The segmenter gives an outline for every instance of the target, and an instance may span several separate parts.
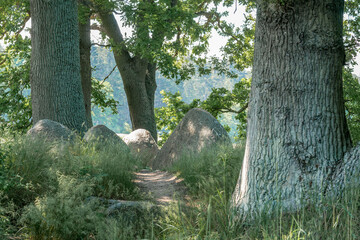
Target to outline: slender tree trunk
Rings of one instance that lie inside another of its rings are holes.
[[[137,56],[131,57],[129,53],[126,51],[123,38],[116,22],[115,18],[112,13],[101,13],[100,11],[99,15],[106,33],[113,42],[114,46],[113,51],[115,60],[123,81],[128,103],[133,130],[141,128],[148,130],[151,134],[153,138],[157,141],[157,133],[154,110],[154,102],[156,87],[157,87],[155,78],[156,64],[149,63],[148,61]]]
[[[91,128],[93,125],[91,113],[91,78],[92,74],[90,58],[91,45],[90,30],[90,17],[87,13],[79,22],[80,46],[80,56],[81,76],[81,80],[85,107],[87,128]]]
[[[344,163],[344,155],[351,150],[351,141],[345,118],[342,90],[342,73],[344,50],[342,38],[343,0],[310,0],[286,1],[282,4],[264,0],[257,0],[257,11],[253,74],[248,116],[248,123],[246,149],[241,172],[233,197],[233,207],[239,215],[253,215],[259,211],[270,212],[279,207],[285,210],[297,210],[312,199],[321,199],[325,194],[335,175],[341,179],[341,175],[336,173]],[[359,162],[358,151],[354,151],[348,162]]]
[[[54,0],[50,1],[42,0],[30,0],[32,23],[31,33],[32,41],[31,68],[31,74],[30,72],[33,118],[33,124],[42,119],[49,119],[59,122],[72,129],[82,132],[86,129],[85,123],[86,121],[83,95],[81,85],[79,44],[78,17],[77,4],[75,0]]]

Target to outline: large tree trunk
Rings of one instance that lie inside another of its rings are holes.
[[[40,0],[30,0],[32,24],[31,33],[32,40],[31,71],[30,75],[31,83],[32,107],[33,113],[32,115],[34,124],[41,119],[49,119],[59,122],[72,129],[82,132],[86,129],[85,123],[86,121],[83,95],[81,86],[80,67],[79,41],[77,4],[75,0],[54,0],[50,1]]]
[[[80,46],[80,56],[81,76],[81,80],[84,99],[85,108],[86,114],[86,122],[87,128],[91,128],[93,125],[91,113],[91,89],[92,91],[91,82],[91,78],[92,72],[90,58],[91,45],[90,28],[90,15],[86,13],[82,17],[79,22]]]
[[[342,90],[342,70],[344,58],[344,50],[342,38],[343,0],[310,0],[288,1],[284,3],[274,3],[274,1],[261,0],[257,2],[257,16],[253,73],[250,101],[249,105],[246,150],[240,175],[233,197],[233,207],[239,215],[253,215],[259,211],[271,212],[279,207],[285,210],[297,210],[310,200],[320,199],[324,196],[335,175],[337,179],[343,178],[343,170],[339,170],[344,163],[344,156],[351,148],[351,141],[345,118]],[[358,162],[360,156],[353,152],[348,162]]]
[[[113,42],[113,51],[116,63],[122,78],[127,98],[133,130],[141,128],[148,130],[151,134],[153,138],[157,141],[157,134],[154,110],[154,104],[155,92],[157,87],[155,78],[156,64],[149,63],[148,61],[137,56],[131,57],[129,53],[126,51],[123,38],[114,16],[112,13],[104,13],[100,12],[99,15],[106,33]]]
[[[120,72],[123,80],[125,92],[126,92],[132,126],[132,130],[141,129],[145,129],[149,131],[156,142],[157,140],[157,132],[155,119],[154,106],[154,102],[156,87],[157,87],[155,79],[155,70],[156,68],[154,64],[148,64],[147,68],[143,69],[144,68],[139,68],[140,74],[134,76],[134,75],[128,72]],[[115,60],[117,57],[115,53]]]

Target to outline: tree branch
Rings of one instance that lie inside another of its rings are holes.
[[[115,65],[109,74],[102,80],[101,84],[105,82],[112,74],[115,70],[117,66],[118,65]]]
[[[102,47],[109,47],[112,45],[106,44],[108,45],[96,43],[93,43],[90,45],[94,46],[94,45]]]
[[[217,108],[213,109],[216,110],[222,113],[229,113],[229,112],[233,113],[237,113],[237,114],[241,113],[247,109],[248,107],[248,103],[246,103],[241,109],[237,110],[231,109],[233,108]]]
[[[224,30],[224,29],[221,25],[220,16],[217,16],[217,20],[216,18],[218,28],[220,29],[222,33],[229,36],[234,40],[238,42],[240,42],[240,39],[234,35],[232,34],[230,34]]]

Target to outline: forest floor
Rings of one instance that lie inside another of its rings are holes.
[[[184,200],[187,198],[186,193],[186,189],[183,183],[183,179],[177,177],[174,174],[158,170],[154,171],[144,169],[135,173],[136,177],[134,181],[139,187],[141,192],[147,195],[159,205],[168,205],[179,199]]]

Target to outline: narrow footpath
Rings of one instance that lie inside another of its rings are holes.
[[[139,187],[142,192],[149,195],[151,199],[153,199],[157,204],[162,205],[168,205],[178,199],[185,200],[185,187],[183,183],[182,184],[183,179],[181,179],[170,173],[157,170],[153,171],[145,169],[135,173],[136,177],[135,182]]]

